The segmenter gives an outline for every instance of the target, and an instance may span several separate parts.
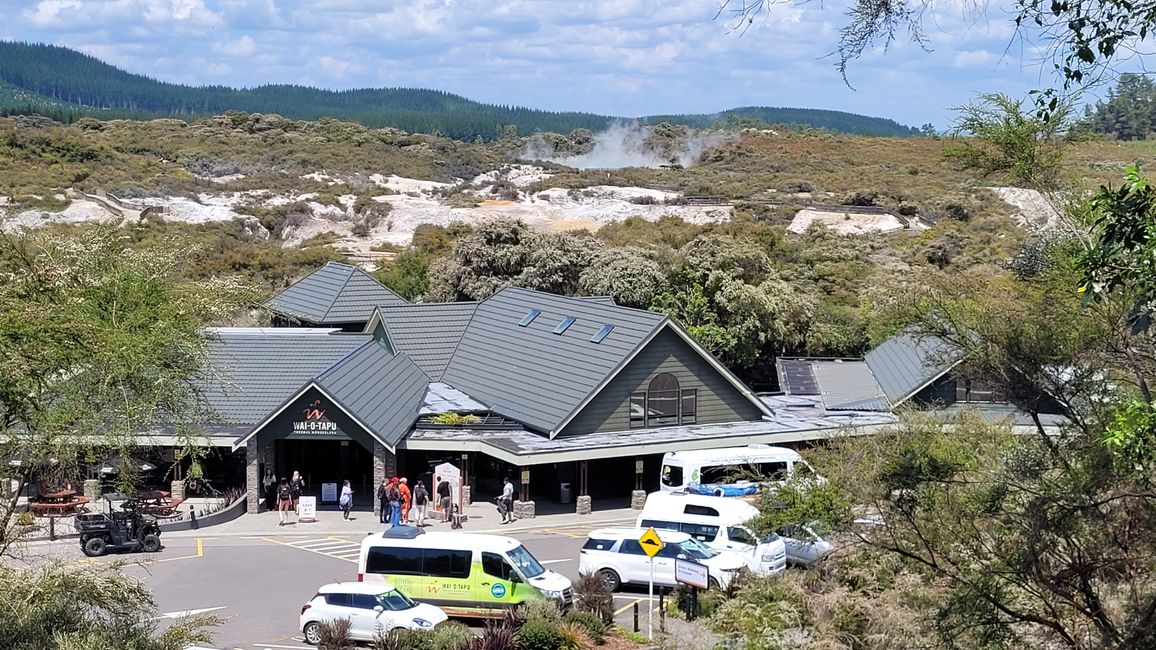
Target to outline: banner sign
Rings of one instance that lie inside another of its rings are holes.
[[[709,584],[709,572],[707,566],[693,561],[675,558],[675,578],[677,583],[686,584],[702,588],[708,588]]]
[[[299,498],[298,506],[298,521],[316,521],[316,496],[303,496]]]

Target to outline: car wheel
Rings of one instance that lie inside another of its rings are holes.
[[[309,622],[304,626],[303,631],[306,642],[311,645],[318,645],[320,641],[320,637],[319,624],[316,622]]]
[[[85,555],[89,557],[99,557],[105,555],[107,552],[107,546],[105,540],[100,537],[90,537],[83,545],[82,549]]]
[[[146,534],[142,541],[142,549],[148,553],[157,553],[161,548],[161,542],[158,536],[154,534]]]
[[[613,592],[618,590],[621,585],[621,581],[619,575],[613,570],[608,568],[604,568],[599,571],[599,574],[604,584],[609,591]]]
[[[719,582],[713,577],[708,577],[708,589],[712,590],[716,590],[720,589]]]

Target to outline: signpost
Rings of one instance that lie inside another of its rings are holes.
[[[316,501],[317,497],[313,496],[303,496],[299,498],[298,507],[298,521],[303,522],[309,521],[310,522],[315,521],[316,517]]]
[[[646,530],[639,539],[639,543],[641,547],[650,559],[649,602],[648,625],[648,634],[649,638],[653,639],[654,580],[654,558],[662,549],[664,544],[652,527]]]
[[[675,579],[677,583],[686,584],[692,586],[691,599],[688,615],[688,620],[693,620],[697,617],[698,609],[698,588],[706,589],[709,585],[709,572],[707,566],[693,561],[675,558]]]

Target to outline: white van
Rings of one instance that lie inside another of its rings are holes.
[[[757,490],[757,484],[749,482],[757,477],[766,482],[781,485],[791,479],[822,480],[810,465],[791,449],[758,444],[748,446],[702,450],[669,452],[664,455],[661,469],[660,482],[661,490],[667,492],[683,492],[696,489],[704,490],[716,496],[732,496],[752,493]]]
[[[579,573],[599,575],[610,591],[615,591],[623,584],[645,585],[649,582],[652,566],[655,586],[676,587],[675,559],[691,560],[707,566],[710,588],[726,588],[737,573],[746,566],[744,559],[732,553],[720,552],[697,541],[688,534],[667,530],[655,530],[664,546],[652,560],[638,542],[647,529],[615,528],[604,528],[591,531],[580,552]]]
[[[751,571],[759,575],[774,575],[784,571],[787,561],[785,541],[773,532],[760,539],[747,523],[760,514],[757,508],[743,500],[682,493],[656,492],[648,495],[641,515],[637,518],[636,527],[645,529],[650,527],[683,532],[717,550],[737,553],[743,557]]]
[[[573,597],[571,581],[558,573],[545,569],[518,540],[506,536],[449,532],[425,532],[421,527],[399,526],[380,534],[371,534],[362,541],[358,563],[358,582],[387,581],[417,601],[435,605],[452,616],[501,616],[509,609],[529,600],[545,598],[553,600],[564,610],[571,606]]]

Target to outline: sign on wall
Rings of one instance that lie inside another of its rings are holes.
[[[321,488],[321,499],[323,503],[335,502],[338,500],[337,491],[337,483],[322,483]]]
[[[326,416],[327,405],[320,399],[315,399],[300,410],[299,415],[291,423],[292,430],[291,437],[296,438],[331,437],[345,437],[336,422]]]

